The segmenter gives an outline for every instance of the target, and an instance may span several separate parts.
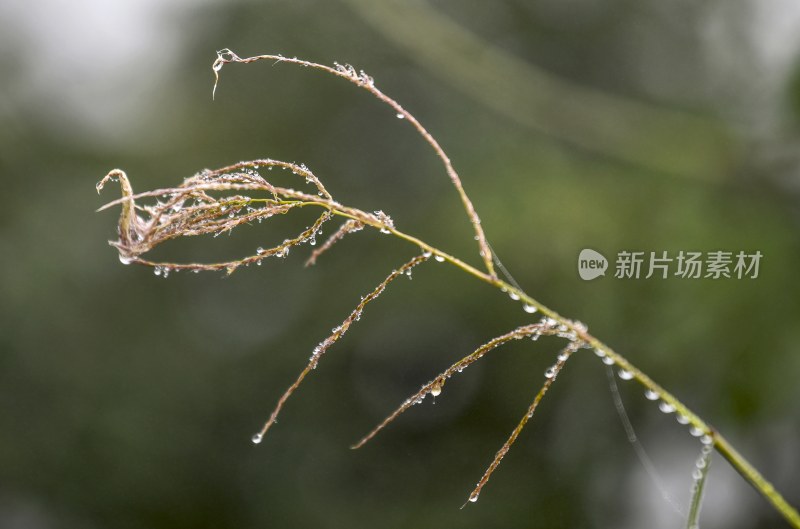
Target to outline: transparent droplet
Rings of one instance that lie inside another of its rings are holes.
[[[602,359],[602,362],[606,365],[610,366],[615,364],[615,360],[608,356],[604,356]]]
[[[162,270],[161,267],[157,266],[154,269],[154,273],[156,276],[160,276],[162,274]]]
[[[623,380],[629,380],[633,379],[633,373],[629,371],[624,369],[619,369],[618,374],[619,378]]]
[[[665,401],[663,401],[659,403],[659,410],[664,413],[672,413],[675,411],[675,407],[671,404]]]
[[[255,433],[251,438],[251,440],[253,444],[258,444],[262,442],[263,436],[261,433]]]
[[[397,113],[396,116],[399,119],[404,119],[405,115],[401,113]]]
[[[430,390],[430,394],[434,397],[436,397],[440,395],[442,391],[442,387],[441,383],[437,382],[432,386]]]
[[[598,357],[602,358],[606,356],[606,353],[603,351],[599,349],[595,349],[594,352]]]
[[[523,308],[525,312],[531,314],[535,313],[538,309],[534,306],[529,304],[524,304]]]
[[[124,265],[129,265],[132,261],[133,259],[129,257],[124,256],[121,254],[120,253],[119,258],[120,262]]]
[[[434,257],[437,262],[444,262],[445,260],[445,258],[443,256],[439,255],[435,255],[435,257]]]
[[[565,352],[561,352],[557,357],[557,358],[560,362],[564,362],[569,358],[569,354]]]
[[[258,247],[257,250],[257,254],[261,254],[265,252],[265,249],[262,247]]]
[[[518,301],[520,298],[520,296],[514,292],[509,292],[509,296],[511,300]]]
[[[700,440],[703,445],[711,445],[713,442],[713,438],[709,435],[707,434],[702,436]]]
[[[469,502],[476,503],[480,494],[475,492],[476,493],[472,493],[469,498]]]
[[[430,258],[432,254],[433,253],[427,250],[424,250],[422,254],[424,258]]]
[[[704,431],[696,426],[692,426],[689,431],[691,435],[695,437],[699,437],[703,435]]]
[[[544,376],[549,379],[552,379],[555,375],[557,370],[553,367],[549,367],[545,372]]]
[[[693,470],[692,475],[692,476],[695,481],[699,481],[702,477],[702,473],[701,469],[697,468]]]
[[[647,399],[652,401],[660,399],[658,393],[650,389],[647,389],[644,394],[646,398]]]
[[[676,417],[676,421],[681,424],[688,424],[689,422],[689,418],[681,414],[677,414]]]

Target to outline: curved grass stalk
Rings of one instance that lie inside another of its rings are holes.
[[[215,74],[227,62],[251,62],[268,59],[312,67],[345,78],[369,91],[403,115],[432,146],[443,163],[460,196],[476,234],[485,270],[481,270],[395,227],[390,217],[381,211],[369,212],[343,205],[334,200],[316,176],[304,166],[268,159],[241,162],[212,171],[204,171],[185,180],[181,186],[134,194],[125,172],[113,170],[97,185],[98,192],[110,180],[120,181],[122,197],[103,206],[100,210],[116,205],[121,206],[117,241],[111,241],[124,264],[134,263],[153,267],[165,276],[169,270],[223,270],[231,273],[241,266],[259,262],[268,257],[284,257],[291,248],[314,240],[320,227],[334,216],[392,235],[421,249],[422,253],[395,271],[359,304],[339,329],[320,345],[325,350],[343,335],[367,303],[381,293],[389,282],[431,256],[446,262],[505,293],[525,306],[526,312],[540,312],[549,326],[557,328],[556,334],[571,340],[553,370],[556,375],[568,357],[581,346],[589,347],[609,365],[615,365],[643,386],[663,406],[676,413],[704,445],[713,447],[734,466],[744,479],[766,498],[791,526],[800,529],[800,515],[764,477],[715,430],[689,408],[614,350],[590,334],[584,324],[567,319],[527,294],[519,287],[502,280],[495,274],[490,251],[478,218],[449,160],[436,142],[414,117],[375,87],[371,78],[349,66],[333,68],[301,60],[269,55],[241,59],[228,50],[220,53],[214,64]],[[268,249],[259,248],[255,254],[238,260],[216,263],[161,263],[142,259],[142,255],[160,244],[178,237],[225,233],[243,224],[262,221],[278,214],[288,214],[295,210],[309,207],[320,208],[321,212],[312,226]],[[516,439],[556,376],[547,379],[523,418],[496,456],[470,497],[475,499],[502,458]],[[285,169],[301,177],[316,192],[306,192],[271,184],[256,171],[261,167]],[[535,329],[531,326],[518,329],[491,341],[460,361],[468,365],[498,345]],[[258,442],[271,425],[284,403],[320,358],[313,356],[296,381],[284,394],[261,432],[252,439]],[[445,379],[440,376],[420,390],[419,395],[440,391]],[[361,445],[407,408],[405,404],[356,446]],[[142,207],[135,202],[145,198],[157,199],[155,205]],[[240,194],[216,197],[227,192],[258,194],[254,196]]]

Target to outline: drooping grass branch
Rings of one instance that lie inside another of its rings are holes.
[[[252,439],[259,443],[289,398],[330,347],[343,336],[369,303],[382,293],[390,282],[431,257],[447,263],[505,293],[529,314],[540,312],[540,320],[492,339],[442,372],[408,399],[353,447],[360,447],[401,414],[429,394],[438,396],[449,378],[483,357],[490,351],[514,339],[552,335],[568,340],[555,364],[545,372],[545,381],[524,416],[495,456],[468,499],[475,500],[534,412],[570,356],[582,348],[589,348],[608,366],[614,366],[621,380],[634,380],[643,386],[646,398],[657,401],[661,412],[674,414],[704,446],[712,446],[736,468],[744,478],[770,502],[793,527],[800,529],[800,516],[761,474],[715,430],[674,396],[608,346],[590,334],[585,325],[562,316],[530,296],[511,281],[503,281],[494,272],[493,257],[476,212],[462,185],[459,177],[442,148],[418,120],[376,87],[372,78],[349,65],[330,67],[294,58],[266,55],[242,59],[229,50],[222,50],[213,66],[216,79],[224,64],[269,60],[309,67],[347,80],[365,89],[389,106],[413,126],[441,160],[460,197],[473,228],[484,271],[395,227],[391,218],[380,210],[371,212],[342,204],[334,199],[316,176],[306,166],[269,159],[240,162],[215,170],[205,170],[186,179],[178,186],[135,194],[125,173],[114,169],[97,184],[98,192],[111,180],[120,182],[122,197],[101,207],[121,206],[117,240],[109,242],[117,249],[121,262],[153,267],[158,275],[166,276],[172,271],[203,271],[220,270],[228,273],[270,257],[285,257],[291,249],[305,244],[314,245],[321,227],[334,217],[341,217],[344,223],[321,247],[313,251],[306,264],[313,264],[319,256],[348,234],[366,228],[376,229],[413,245],[421,253],[390,273],[314,351],[296,380],[281,396],[264,426]],[[270,248],[258,248],[256,252],[239,259],[213,263],[180,263],[152,261],[142,257],[161,244],[180,237],[221,234],[245,224],[257,223],[308,208],[317,211],[316,220],[309,226]],[[263,177],[260,170],[282,169],[298,177],[305,190],[276,185]],[[692,512],[696,521],[701,496],[699,492],[693,499]],[[140,205],[143,200],[151,200],[154,204]]]

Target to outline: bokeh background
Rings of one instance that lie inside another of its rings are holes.
[[[613,407],[604,366],[590,353],[573,358],[477,502],[458,509],[532,399],[559,347],[557,340],[517,343],[495,352],[450,382],[436,402],[417,406],[360,451],[347,448],[415,389],[477,345],[531,319],[516,302],[445,265],[429,263],[389,288],[321,364],[285,409],[279,423],[258,447],[249,441],[315,346],[386,273],[416,250],[380,234],[360,233],[342,242],[312,269],[302,269],[302,252],[233,274],[172,274],[166,281],[144,268],[122,266],[106,241],[115,238],[116,212],[94,213],[117,189],[96,196],[94,184],[113,167],[125,169],[138,190],[169,186],[201,169],[264,156],[306,163],[342,203],[391,213],[398,226],[472,262],[477,261],[471,231],[439,162],[405,122],[361,90],[339,80],[288,65],[228,65],[213,103],[211,65],[217,49],[228,47],[243,56],[273,52],[362,68],[427,126],[455,161],[497,253],[522,287],[544,303],[582,322],[723,432],[797,506],[800,502],[800,281],[798,126],[800,114],[800,4],[789,0],[568,0],[468,2],[452,0],[142,1],[3,0],[0,14],[0,527],[14,529],[329,527],[667,528],[684,524],[637,459]],[[756,280],[579,280],[577,254],[588,246],[613,257],[618,251],[761,251],[764,257]],[[624,403],[666,490],[685,509],[699,444],[673,417],[661,414],[634,383],[619,383]],[[718,455],[712,464],[702,519],[703,527],[748,528],[786,526],[777,515]],[[248,254],[274,233],[264,224],[226,238],[192,241],[175,252],[188,261]]]

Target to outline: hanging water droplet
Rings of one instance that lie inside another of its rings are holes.
[[[659,403],[659,410],[664,413],[671,413],[675,411],[675,406],[665,401],[663,401]]]
[[[258,444],[262,442],[263,437],[261,433],[255,433],[251,438],[252,443],[254,444]]]
[[[265,249],[262,247],[258,247],[257,250],[257,254],[261,254],[265,252]]]
[[[129,265],[132,261],[133,259],[129,257],[124,256],[121,254],[119,254],[119,258],[120,262],[124,265]]]
[[[442,391],[442,385],[438,380],[430,389],[430,394],[434,397],[436,397],[440,395]]]
[[[711,445],[713,442],[713,438],[709,435],[707,434],[702,436],[700,440],[703,445]]]
[[[520,297],[517,293],[513,292],[509,292],[509,296],[511,300],[516,301],[517,301],[521,298]]]
[[[527,313],[531,314],[536,313],[538,309],[534,306],[529,304],[525,304],[524,306],[523,304],[523,310]]]
[[[475,492],[471,494],[468,501],[474,503],[477,502],[479,495],[479,493]]]
[[[397,118],[400,119],[404,119],[404,114],[398,112],[396,115]]]
[[[162,271],[161,267],[157,266],[154,269],[154,273],[156,276],[160,276],[162,272]]]
[[[556,370],[555,368],[551,366],[545,371],[544,376],[549,379],[550,379],[554,378],[556,374]]]
[[[619,378],[623,380],[629,380],[633,379],[633,373],[629,371],[624,369],[619,369],[618,374]]]
[[[434,257],[437,262],[444,262],[445,260],[445,258],[443,256],[439,255],[435,255],[435,257]]]
[[[684,424],[684,425],[689,423],[689,418],[684,415],[680,414],[676,414],[676,421],[680,424]]]
[[[428,250],[423,250],[422,255],[426,258],[430,258],[432,254],[433,253]]]
[[[702,472],[700,468],[693,469],[692,476],[695,481],[699,481],[702,477]]]
[[[696,426],[691,426],[689,431],[691,435],[695,437],[699,437],[704,434],[704,431]]]
[[[650,389],[647,389],[644,394],[646,399],[653,401],[659,399],[659,397],[658,393]]]
[[[558,361],[563,362],[564,362],[569,358],[569,354],[566,352],[560,352],[557,357]]]
[[[610,366],[614,365],[615,363],[614,359],[608,356],[604,356],[602,359],[602,361],[605,365]]]
[[[606,353],[600,349],[595,349],[594,352],[597,357],[602,358],[606,356]]]
[[[163,278],[167,278],[171,270],[169,267],[164,267],[163,270],[162,274]]]

